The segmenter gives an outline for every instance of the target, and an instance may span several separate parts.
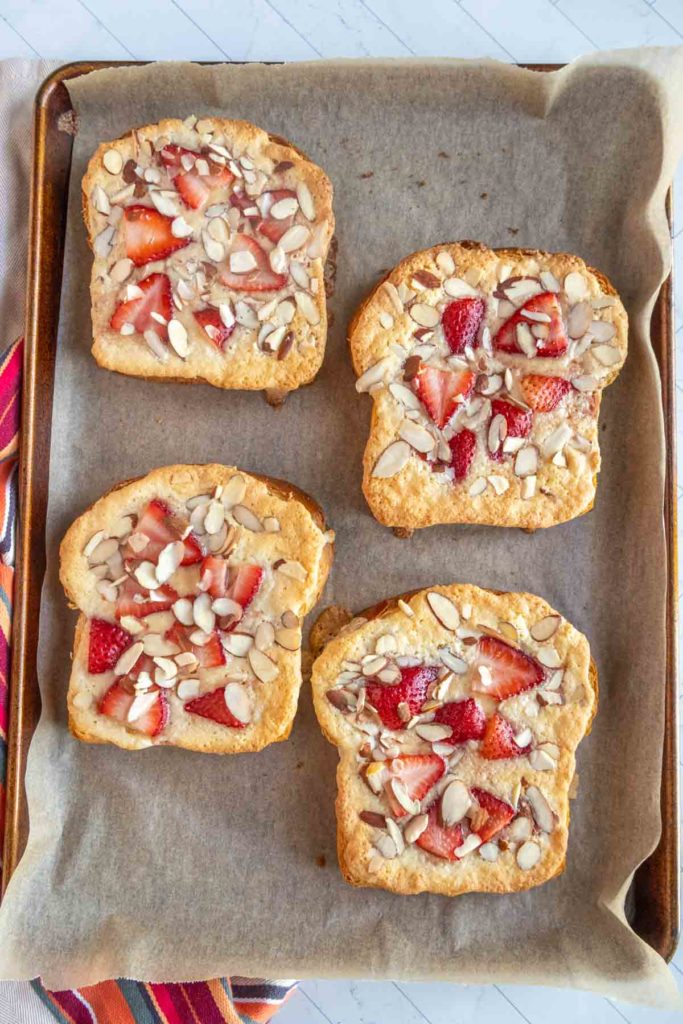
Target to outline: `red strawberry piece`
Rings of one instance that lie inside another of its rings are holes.
[[[224,695],[226,687],[221,687],[201,695],[187,702],[184,706],[184,710],[190,714],[194,714],[232,728],[244,728],[246,723],[239,721],[227,708]]]
[[[422,849],[442,859],[456,861],[456,851],[463,841],[463,834],[461,824],[456,824],[447,828],[441,823],[437,804],[433,804],[428,813],[428,823],[426,829],[418,838],[416,842]]]
[[[135,697],[118,680],[107,691],[100,702],[98,709],[99,713],[115,719],[134,731],[141,732],[151,737],[156,736],[162,731],[169,719],[169,707],[166,695],[160,690],[156,691],[156,699],[149,709],[130,723],[127,718],[131,706]]]
[[[453,415],[461,401],[471,392],[475,379],[475,373],[465,370],[448,371],[429,366],[423,365],[416,376],[415,381],[416,392],[432,419],[442,429]]]
[[[156,562],[162,549],[168,544],[179,540],[185,531],[187,523],[179,517],[175,516],[167,504],[159,499],[151,499],[139,517],[134,532],[142,534],[149,538],[147,546],[140,551],[134,551],[128,544],[124,549],[124,559],[140,561],[144,560]],[[195,535],[191,533],[184,539],[185,552],[181,565],[185,566],[195,564],[203,559],[203,551]]]
[[[252,238],[244,234],[237,234],[232,243],[227,265],[220,273],[220,279],[222,283],[237,291],[256,292],[279,290],[287,283],[287,275],[275,273],[271,268],[268,256],[261,246]],[[242,273],[233,272],[230,268],[230,256],[246,252],[252,256],[252,269]]]
[[[220,351],[224,350],[227,342],[235,328],[235,323],[229,328],[224,324],[217,309],[213,307],[207,307],[207,308],[195,311],[193,314],[196,320],[203,329],[209,339]]]
[[[125,630],[119,626],[101,619],[91,619],[89,630],[88,671],[91,675],[106,672],[114,667],[121,653],[129,647],[133,641],[133,637]]]
[[[405,755],[389,759],[385,763],[391,777],[399,781],[404,787],[410,798],[417,801],[423,800],[445,772],[445,763],[440,756],[433,754],[424,754]],[[388,781],[386,791],[394,817],[399,818],[404,816],[408,813],[395,798]]]
[[[551,320],[542,324],[549,329],[547,337],[537,340],[536,356],[541,357],[560,357],[569,345],[562,318],[561,310],[556,294],[549,292],[544,292],[531,298],[502,325],[493,340],[493,347],[498,350],[513,353],[522,352],[517,339],[517,324],[524,323],[531,329],[537,322],[524,316],[524,311],[546,314]]]
[[[455,744],[463,743],[469,740],[480,740],[484,735],[486,724],[486,717],[480,705],[472,697],[459,701],[446,703],[436,711],[434,721],[450,726],[452,731],[449,741]]]
[[[476,830],[483,843],[487,842],[511,821],[514,815],[514,808],[489,792],[474,786],[470,792],[477,801],[482,810],[487,812],[488,816],[481,826]]]
[[[178,646],[182,652],[192,652],[197,658],[200,668],[211,668],[226,664],[225,654],[216,631],[211,634],[208,642],[202,645],[193,643],[190,638],[193,628],[184,626],[176,621],[170,628],[165,635],[167,639]]]
[[[377,711],[384,725],[391,729],[397,730],[405,728],[406,723],[400,717],[397,710],[400,703],[407,704],[411,717],[419,713],[426,699],[428,686],[435,681],[441,670],[435,666],[423,665],[425,666],[406,667],[401,669],[401,681],[395,685],[384,685],[379,682],[368,681],[366,685],[366,697]]]
[[[531,430],[533,421],[533,414],[528,410],[502,399],[494,399],[491,404],[491,418],[501,414],[505,419],[507,424],[507,437],[527,437]],[[502,460],[505,456],[502,445],[493,453],[489,452],[489,457],[496,461]]]
[[[254,599],[261,583],[263,572],[262,567],[255,565],[244,565],[232,568],[228,596],[238,603],[246,610]]]
[[[155,593],[162,596],[163,600],[152,600],[148,591],[141,587],[132,577],[128,577],[119,588],[115,614],[118,619],[128,615],[138,618],[160,611],[168,610],[178,598],[177,592],[168,585],[161,586]]]
[[[278,219],[268,216],[268,212],[271,206],[282,199],[295,197],[296,193],[291,190],[281,189],[263,193],[261,197],[261,207],[264,217],[256,224],[256,231],[261,234],[276,245],[294,221],[294,215],[284,218]]]
[[[476,435],[468,429],[463,429],[455,434],[449,441],[451,452],[451,462],[456,480],[461,480],[467,477],[476,451]]]
[[[133,205],[124,209],[123,226],[126,254],[133,262],[135,266],[141,266],[147,263],[163,259],[189,244],[190,238],[178,238],[173,235],[171,229],[173,218],[159,213],[155,208],[139,205]]]
[[[182,167],[181,158],[184,155],[195,159],[200,155],[196,152],[174,144],[167,144],[159,153],[161,160],[165,166],[171,169],[179,169]]]
[[[210,594],[214,598],[226,597],[228,590],[229,565],[226,559],[215,555],[210,555],[204,558],[201,569],[201,578],[202,588]]]
[[[475,345],[478,331],[485,314],[486,307],[484,299],[472,297],[455,300],[445,308],[442,318],[442,322],[445,338],[453,354],[461,354],[466,347]]]
[[[207,175],[200,175],[196,169],[175,176],[173,181],[185,205],[193,209],[199,209],[205,206],[215,191],[219,189],[228,189],[235,178],[225,166],[219,170]]]
[[[524,755],[530,750],[530,746],[520,747],[515,741],[513,727],[510,722],[497,712],[487,721],[485,734],[479,749],[480,756],[486,759],[493,760],[512,758]]]
[[[479,640],[475,663],[477,667],[485,667],[490,674],[492,681],[490,686],[485,684],[478,672],[472,687],[474,692],[484,693],[499,700],[503,700],[533,688],[543,682],[545,675],[543,667],[531,656],[499,639],[491,636],[484,636]]]
[[[167,327],[153,317],[152,313],[158,314],[168,321],[173,315],[170,279],[164,274],[159,273],[150,275],[136,284],[144,294],[117,305],[109,325],[118,332],[125,324],[132,324],[136,332],[140,334],[147,330],[152,330],[162,339],[167,339]]]
[[[536,412],[550,412],[554,410],[572,389],[571,383],[563,378],[538,375],[527,375],[521,379],[520,384],[524,399],[529,406]]]
[[[248,220],[258,220],[261,216],[254,197],[249,196],[243,192],[239,192],[235,190],[230,194],[229,203],[240,210]]]

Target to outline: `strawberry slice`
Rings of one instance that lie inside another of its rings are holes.
[[[517,325],[521,323],[530,328],[537,322],[524,316],[524,311],[544,314],[551,319],[541,325],[548,328],[547,337],[536,340],[536,357],[560,357],[568,348],[568,339],[563,323],[560,305],[556,295],[550,292],[544,292],[531,298],[506,321],[502,325],[493,340],[494,349],[510,353],[518,353],[522,352],[517,339]]]
[[[143,294],[118,305],[110,321],[110,326],[119,333],[124,325],[132,324],[136,332],[140,334],[147,330],[152,330],[164,341],[167,337],[167,327],[153,317],[152,313],[158,314],[167,322],[173,315],[170,279],[164,274],[158,273],[150,275],[137,283]]]
[[[166,696],[160,689],[156,693],[156,699],[149,709],[133,721],[129,722],[127,717],[135,696],[126,689],[117,680],[107,691],[100,702],[98,709],[99,713],[112,718],[126,725],[129,729],[146,734],[151,737],[157,736],[163,729],[169,720],[169,704]]]
[[[204,207],[212,196],[218,190],[224,190],[230,187],[235,179],[226,166],[207,175],[200,175],[195,169],[175,176],[173,181],[185,205],[193,209],[200,209]]]
[[[268,216],[268,212],[271,206],[284,198],[296,198],[296,193],[291,190],[281,189],[262,193],[261,200],[261,206],[264,216],[256,225],[256,231],[268,239],[276,245],[294,222],[294,214],[286,218],[278,219]]]
[[[225,597],[228,593],[229,564],[226,559],[215,555],[209,555],[203,559],[200,576],[202,588],[214,598]]]
[[[268,256],[261,246],[252,238],[244,234],[237,234],[233,240],[227,266],[222,270],[219,276],[222,283],[237,291],[256,292],[268,291],[281,289],[287,283],[287,275],[275,273],[271,268]],[[243,253],[249,254],[253,258],[250,262],[251,269],[241,273],[233,272],[230,268],[230,256]]]
[[[463,429],[454,435],[449,442],[451,453],[451,462],[456,480],[461,480],[467,478],[476,450],[476,435],[468,429]]]
[[[173,218],[159,213],[155,208],[139,205],[135,205],[124,208],[123,228],[126,254],[136,266],[163,259],[189,244],[191,238],[178,238],[173,235],[171,229]]]
[[[527,375],[521,379],[520,384],[524,399],[529,406],[536,412],[550,412],[554,410],[572,389],[571,383],[563,378],[538,375]]]
[[[506,759],[525,755],[530,750],[530,746],[520,747],[515,741],[513,728],[510,722],[497,712],[487,721],[485,734],[479,750],[480,756],[490,760]]]
[[[148,591],[139,585],[135,579],[128,577],[119,588],[115,612],[117,620],[128,615],[138,618],[160,611],[168,610],[178,598],[177,592],[168,585],[161,586],[155,593],[162,595],[163,600],[152,600]]]
[[[424,666],[407,667],[401,668],[401,681],[395,685],[384,685],[379,682],[368,681],[366,685],[366,697],[377,711],[384,725],[391,729],[397,730],[404,729],[407,723],[398,715],[398,705],[403,702],[408,706],[409,718],[419,713],[426,699],[428,686],[435,681],[441,670],[438,666]]]
[[[443,331],[447,342],[453,354],[461,354],[467,347],[475,345],[478,331],[486,311],[486,305],[484,299],[473,297],[467,297],[452,302],[445,308],[442,318]]]
[[[170,169],[182,169],[181,156],[186,155],[195,159],[201,154],[175,144],[170,143],[163,147],[159,154],[161,160],[164,165]]]
[[[440,756],[433,754],[426,754],[404,755],[390,759],[384,762],[392,778],[401,782],[411,799],[418,801],[423,800],[445,772],[445,763]],[[397,801],[387,781],[386,792],[392,812],[395,818],[401,818],[408,813]]]
[[[491,404],[491,419],[500,414],[505,418],[507,425],[507,437],[527,437],[532,428],[533,414],[528,410],[502,399],[494,399]],[[488,452],[489,457],[495,461],[502,461],[506,455],[501,444],[495,453]]]
[[[514,815],[514,808],[489,792],[474,786],[470,792],[477,801],[481,809],[489,815],[476,831],[483,843],[488,841],[511,821]]]
[[[244,728],[246,723],[239,721],[228,709],[225,700],[225,687],[223,686],[199,696],[187,702],[184,706],[184,711],[210,720],[231,728]]]
[[[208,642],[202,645],[194,644],[190,638],[190,634],[194,631],[193,627],[186,627],[176,621],[165,634],[166,639],[177,645],[183,653],[191,651],[196,657],[201,668],[212,668],[226,664],[225,654],[216,630],[210,636]]]
[[[463,831],[460,823],[447,827],[441,823],[437,804],[433,804],[428,813],[428,823],[426,828],[416,841],[417,845],[427,852],[437,857],[450,861],[456,861],[456,851],[463,841]]]
[[[224,324],[217,309],[213,307],[206,307],[206,308],[194,311],[193,314],[196,320],[202,328],[209,339],[216,347],[220,351],[224,350],[227,342],[236,327],[234,323],[230,328]]]
[[[156,562],[162,549],[168,544],[179,540],[187,527],[187,523],[180,517],[175,515],[167,504],[159,499],[151,499],[139,517],[134,531],[148,537],[148,545],[140,551],[135,551],[128,544],[124,548],[123,555],[126,560],[140,561],[144,560]],[[203,559],[203,553],[200,543],[194,534],[190,533],[184,539],[185,552],[181,565],[186,566],[195,564]]]
[[[237,567],[232,567],[230,583],[227,595],[242,606],[245,611],[254,599],[262,581],[263,569],[256,565],[244,565]]]
[[[451,727],[450,742],[456,744],[463,743],[469,740],[480,740],[484,735],[486,724],[486,717],[480,705],[472,697],[459,701],[446,703],[436,711],[434,721]]]
[[[474,385],[475,376],[473,372],[465,370],[448,371],[425,365],[422,365],[415,378],[415,384],[417,395],[425,406],[432,420],[441,428],[445,426],[461,403],[471,391]]]
[[[484,666],[490,674],[492,680],[491,685],[486,685],[478,672],[472,686],[473,691],[491,696],[501,701],[538,686],[545,678],[544,668],[531,656],[499,639],[491,636],[484,636],[479,640],[475,663],[477,667]]]
[[[98,674],[113,669],[120,655],[130,646],[133,641],[132,635],[119,626],[102,619],[97,618],[91,620],[89,630],[88,669],[89,674]]]

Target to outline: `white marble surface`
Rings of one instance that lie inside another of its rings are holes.
[[[428,56],[489,57],[511,61],[565,62],[591,50],[644,45],[683,45],[683,0],[414,0],[239,0],[107,0],[0,0],[0,58],[23,56],[72,60],[82,58],[118,59],[291,60],[346,56]],[[626,1005],[583,993],[525,987],[320,981],[306,981],[277,1017],[278,1024],[511,1024],[525,1021],[529,1024],[556,1024],[683,1023],[683,1013],[665,1013]],[[683,347],[683,216],[674,227],[677,305],[676,322],[677,355]],[[683,949],[673,960],[672,972],[683,992]],[[679,449],[683,450],[683,404],[680,400],[677,413]],[[683,358],[679,358],[677,395],[683,394]],[[678,195],[683,184],[683,173],[678,172]]]

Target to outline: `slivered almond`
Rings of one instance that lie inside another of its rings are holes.
[[[426,599],[431,611],[444,628],[454,632],[458,627],[460,623],[460,617],[457,609],[451,600],[441,593],[432,591],[427,594]]]
[[[478,291],[464,280],[457,277],[450,277],[443,281],[443,288],[446,294],[453,298],[477,296]]]
[[[551,833],[554,828],[554,815],[548,802],[541,790],[535,786],[529,786],[525,794],[533,815],[535,822],[541,830],[547,833]]]
[[[380,455],[372,471],[372,476],[378,478],[389,478],[399,473],[406,465],[410,457],[411,451],[410,447],[406,441],[401,440],[393,442]]]
[[[440,812],[443,823],[446,827],[453,825],[462,820],[471,804],[471,800],[467,786],[461,780],[454,780],[446,787],[441,796]]]
[[[363,393],[369,391],[371,387],[383,380],[391,365],[391,359],[388,357],[384,357],[366,369],[362,375],[357,380],[355,386],[357,393]]]
[[[436,308],[425,303],[414,303],[409,310],[411,318],[420,326],[430,328],[437,326],[440,321],[440,316],[439,312]]]
[[[114,673],[118,676],[124,676],[128,674],[135,665],[142,654],[144,650],[144,645],[141,641],[137,641],[120,655],[114,667]]]
[[[224,698],[227,709],[237,720],[244,724],[248,724],[252,718],[252,708],[250,699],[244,687],[235,681],[231,681],[226,684],[224,692]]]
[[[238,524],[253,532],[262,532],[262,523],[252,510],[242,504],[238,504],[232,507],[232,516]]]
[[[436,445],[436,440],[430,432],[420,425],[408,419],[404,419],[399,429],[399,436],[418,452],[427,453],[433,450]]]
[[[272,682],[277,678],[279,671],[277,664],[272,661],[268,656],[254,647],[250,647],[247,657],[252,670],[256,676],[261,682],[268,683]]]

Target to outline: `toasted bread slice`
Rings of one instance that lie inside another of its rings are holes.
[[[285,393],[313,380],[323,361],[326,338],[326,308],[323,270],[334,227],[331,184],[323,171],[290,144],[246,122],[207,117],[165,121],[136,129],[119,139],[101,144],[91,159],[83,183],[83,210],[93,256],[91,287],[94,357],[101,366],[129,375],[187,381],[201,380],[222,388],[271,389]]]
[[[353,885],[383,887],[398,893],[432,892],[452,896],[471,891],[514,892],[542,884],[563,870],[567,851],[570,789],[575,773],[575,750],[590,727],[597,705],[597,671],[586,638],[541,599],[528,593],[501,593],[455,583],[400,596],[359,614],[326,643],[313,665],[312,680],[315,709],[324,734],[339,750],[337,803],[338,855],[343,875]],[[331,617],[324,612],[318,634],[326,634]]]
[[[593,505],[600,462],[598,419],[602,390],[615,379],[627,354],[627,314],[609,280],[574,255],[519,249],[492,250],[477,242],[458,242],[415,253],[399,263],[358,309],[348,333],[358,392],[370,391],[374,402],[371,427],[364,458],[363,490],[374,516],[383,524],[406,530],[444,523],[473,523],[534,529],[551,526],[587,512]]]
[[[254,751],[288,736],[296,710],[300,686],[302,619],[316,602],[324,586],[333,557],[333,533],[327,530],[322,511],[312,499],[286,482],[247,473],[230,466],[213,465],[174,465],[154,470],[142,478],[121,484],[97,501],[72,524],[60,547],[60,576],[69,601],[79,610],[68,695],[69,727],[79,739],[137,749],[163,744],[216,753]]]

